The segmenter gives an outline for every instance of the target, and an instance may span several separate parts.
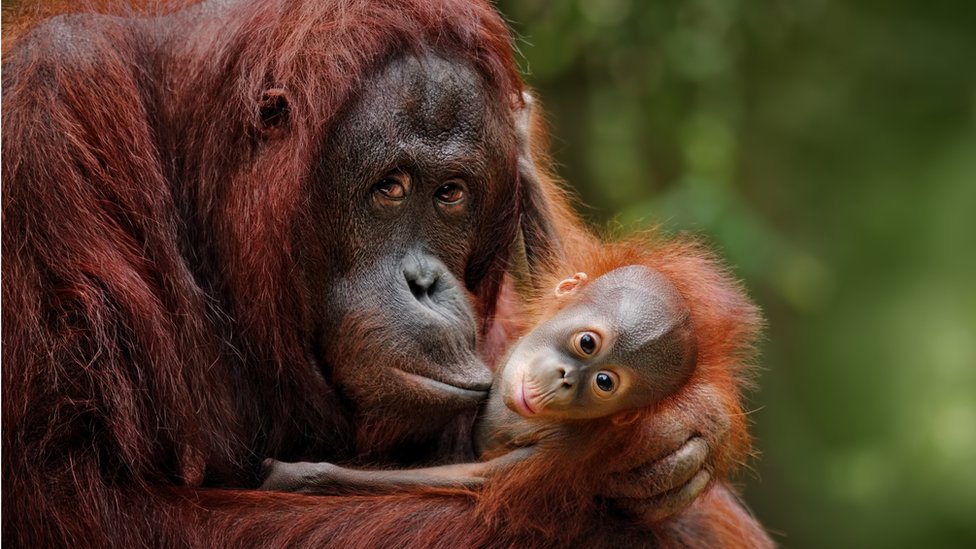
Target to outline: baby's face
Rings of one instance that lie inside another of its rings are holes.
[[[569,298],[575,301],[538,326],[519,341],[509,354],[503,366],[500,388],[507,406],[524,417],[558,419],[590,419],[608,416],[620,411],[648,406],[674,390],[686,381],[694,362],[692,338],[687,312],[676,291],[662,275],[643,267],[624,267],[600,277]]]
[[[506,404],[519,414],[528,417],[563,419],[584,419],[602,417],[623,409],[634,384],[635,372],[631,365],[612,360],[615,334],[611,324],[588,304],[578,304],[563,310],[555,317],[542,324],[523,338],[508,357],[502,374],[502,390]]]

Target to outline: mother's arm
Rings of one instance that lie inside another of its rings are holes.
[[[651,522],[663,520],[689,507],[708,487],[712,479],[723,477],[748,456],[749,439],[740,404],[741,375],[760,324],[758,313],[738,285],[709,251],[690,240],[647,240],[659,263],[653,266],[672,280],[692,310],[699,350],[698,375],[679,400],[674,398],[660,406],[639,442],[643,447],[620,473],[609,479],[604,495],[620,507]],[[523,109],[515,115],[520,147],[519,174],[522,185],[522,237],[526,262],[514,268],[516,283],[522,287],[533,284],[534,274],[548,271],[547,262],[590,263],[592,259],[574,259],[573,253],[588,253],[601,248],[595,236],[584,227],[552,171],[542,120],[534,98],[525,92]]]

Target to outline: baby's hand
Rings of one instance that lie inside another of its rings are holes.
[[[330,486],[337,487],[342,468],[336,465],[325,462],[314,463],[304,462],[289,463],[268,458],[262,462],[262,471],[263,481],[258,490],[304,493],[315,493],[320,494],[327,491]]]

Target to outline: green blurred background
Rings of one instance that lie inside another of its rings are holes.
[[[504,0],[497,3],[518,34],[526,80],[539,91],[552,126],[554,151],[563,175],[588,206],[581,212],[596,224],[610,223],[630,229],[662,223],[667,230],[705,234],[728,260],[764,310],[768,322],[757,391],[748,396],[760,458],[741,479],[747,502],[786,547],[976,547],[976,40],[976,1],[708,0]]]

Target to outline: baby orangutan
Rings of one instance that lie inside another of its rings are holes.
[[[474,446],[483,462],[403,470],[357,470],[326,463],[285,463],[267,459],[263,489],[317,494],[380,493],[427,488],[476,488],[493,474],[502,472],[544,446],[586,444],[586,438],[566,435],[575,426],[596,420],[607,421],[609,425],[623,425],[638,419],[640,409],[649,408],[687,383],[697,361],[690,314],[678,290],[660,272],[640,264],[616,268],[589,282],[584,272],[559,282],[555,289],[556,302],[546,310],[551,312],[514,345],[498,370],[489,397],[474,427]],[[562,448],[562,454],[574,448]]]

